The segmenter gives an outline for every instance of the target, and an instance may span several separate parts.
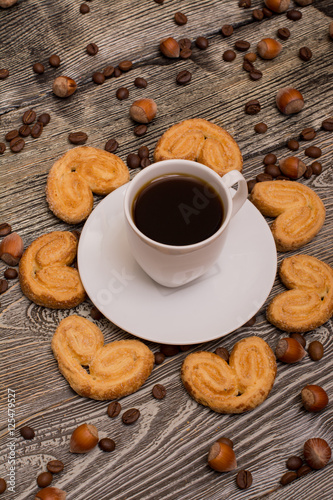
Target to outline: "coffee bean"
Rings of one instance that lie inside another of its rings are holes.
[[[112,153],[113,153],[117,150],[118,146],[118,144],[116,140],[114,139],[109,139],[106,143],[104,149],[109,152]]]
[[[270,175],[266,173],[261,173],[256,176],[257,183],[258,182],[272,181],[273,179],[274,178]]]
[[[234,30],[232,26],[233,25],[223,25],[221,29],[221,32],[224,37],[228,37],[232,35]]]
[[[125,425],[130,425],[136,422],[140,416],[140,411],[137,409],[133,408],[128,410],[122,415],[122,420]]]
[[[307,465],[302,465],[297,471],[297,478],[302,477],[312,471],[312,468]]]
[[[149,166],[150,164],[151,166],[151,161],[147,158],[143,158],[142,160],[141,158],[140,164],[140,168],[144,169],[145,168]]]
[[[64,465],[61,461],[57,460],[52,460],[47,463],[47,468],[50,473],[55,474],[59,473],[64,469]]]
[[[8,69],[6,69],[2,68],[1,70],[0,68],[0,80],[6,79],[9,75],[9,73]]]
[[[307,47],[301,47],[299,51],[299,55],[300,59],[307,62],[308,61],[312,58],[312,54],[311,50]]]
[[[226,437],[223,436],[219,438],[218,437],[217,442],[226,444],[228,446],[233,449],[234,446],[233,441]]]
[[[30,109],[25,112],[22,118],[23,124],[27,124],[29,125],[34,122],[36,118],[36,114],[34,110]]]
[[[286,467],[290,470],[298,470],[303,464],[303,460],[298,456],[292,456],[287,460],[286,465]]]
[[[115,78],[116,77],[117,78],[121,76],[122,74],[122,72],[119,67],[116,67],[113,74]]]
[[[293,21],[297,21],[301,19],[302,17],[302,12],[295,9],[292,9],[287,12],[287,18]]]
[[[11,233],[12,229],[10,225],[7,223],[0,223],[0,237],[6,236]]]
[[[273,164],[269,164],[265,166],[264,172],[269,175],[273,178],[275,178],[282,174],[282,173],[280,169],[277,165]]]
[[[147,82],[144,78],[140,77],[136,77],[134,81],[134,85],[138,88],[146,88],[147,86]]]
[[[1,294],[5,293],[8,289],[8,282],[4,279],[0,279],[0,294]]]
[[[132,68],[133,64],[132,62],[128,60],[123,60],[125,61],[121,61],[118,65],[119,69],[123,72],[127,72]]]
[[[192,44],[191,40],[187,38],[182,38],[184,39],[180,39],[178,43],[179,45],[180,50],[189,49],[191,49]]]
[[[37,74],[43,74],[45,70],[44,65],[40,63],[35,63],[33,66],[33,71]]]
[[[310,357],[313,361],[318,361],[323,358],[324,352],[324,348],[321,342],[317,341],[313,341],[309,344],[308,349],[308,353]]]
[[[17,130],[12,130],[8,132],[7,133],[5,136],[5,140],[9,142],[15,138],[18,137],[19,133],[19,131]]]
[[[98,445],[101,450],[105,452],[110,452],[114,451],[115,447],[116,447],[115,443],[112,439],[108,438],[103,438],[99,441]]]
[[[267,124],[260,122],[254,126],[254,129],[256,133],[262,134],[266,132],[268,128]]]
[[[38,138],[42,134],[43,128],[43,124],[39,122],[37,122],[32,126],[31,131],[31,136],[34,138]]]
[[[114,74],[114,70],[115,70],[113,66],[110,65],[105,68],[104,67],[103,74],[106,77],[104,78],[109,78]]]
[[[247,180],[248,193],[250,194],[252,191],[254,187],[257,182],[256,179],[252,179],[248,181]]]
[[[97,45],[95,43],[91,43],[86,46],[86,51],[89,55],[93,56],[97,54],[99,49]]]
[[[193,346],[191,345],[180,345],[179,347],[181,352],[186,352],[190,350]]]
[[[42,113],[38,118],[37,120],[38,122],[43,124],[44,127],[49,123],[51,118],[49,114],[47,113]]]
[[[255,70],[251,71],[249,75],[252,80],[256,81],[262,78],[263,75],[261,71],[257,69],[253,69]]]
[[[251,0],[239,0],[239,4],[238,2],[239,7],[246,8],[250,8],[251,6]]]
[[[95,320],[99,320],[103,318],[103,314],[96,308],[98,307],[93,306],[90,311],[90,316]]]
[[[185,60],[190,58],[192,54],[192,50],[190,49],[183,49],[181,50],[180,51],[180,58],[185,59]]]
[[[187,16],[184,14],[180,12],[176,12],[174,16],[174,19],[176,24],[182,26],[180,25],[185,25],[187,22]]]
[[[240,470],[237,475],[236,477],[236,481],[237,485],[240,489],[245,489],[249,488],[252,484],[253,480],[251,472],[246,470]]]
[[[297,140],[292,139],[287,142],[287,146],[290,150],[295,151],[299,149],[299,144]]]
[[[242,40],[237,40],[234,45],[235,49],[242,52],[248,50],[250,47],[250,43],[246,41]]]
[[[156,365],[159,365],[163,363],[165,359],[165,355],[162,352],[158,352],[154,354],[155,362]]]
[[[129,93],[128,89],[123,87],[124,88],[119,88],[116,92],[116,96],[118,100],[124,100],[128,98],[129,97]]]
[[[80,12],[81,14],[85,14],[90,12],[90,8],[87,4],[83,3],[84,4],[81,4],[80,8]]]
[[[15,137],[10,143],[10,148],[12,152],[16,153],[21,152],[25,145],[25,141],[22,138],[18,137]]]
[[[263,10],[263,13],[266,18],[271,18],[273,14],[273,12],[266,7],[265,7],[261,10]]]
[[[209,44],[209,43],[208,39],[202,36],[199,36],[195,41],[196,46],[201,50],[204,50],[208,48]]]
[[[306,179],[310,179],[313,173],[311,166],[307,166],[307,168],[303,175],[304,178]]]
[[[156,3],[160,5],[162,5],[164,2],[164,0],[154,0],[155,2]]]
[[[295,339],[296,340],[304,347],[306,346],[306,342],[305,337],[298,333],[292,333],[290,336],[290,337]]]
[[[22,437],[26,440],[31,440],[35,437],[35,433],[33,429],[32,428],[28,426],[23,426],[25,427],[20,428],[20,433]]]
[[[134,128],[134,134],[139,137],[143,136],[146,132],[147,132],[148,128],[145,124],[140,124]]]
[[[120,414],[121,408],[122,408],[120,403],[118,401],[114,401],[109,404],[107,409],[107,413],[110,418],[114,418]]]
[[[132,169],[139,168],[140,164],[140,158],[137,154],[131,153],[127,156],[127,166]]]
[[[233,50],[229,49],[223,53],[222,57],[224,61],[229,62],[233,61],[236,57],[236,53]]]
[[[176,78],[176,82],[181,85],[184,85],[190,82],[192,77],[192,75],[189,71],[185,70],[181,70],[183,71],[179,72]]]
[[[179,352],[179,347],[176,345],[162,345],[161,347],[161,351],[165,356],[170,357],[177,355]]]
[[[284,41],[288,39],[290,36],[290,32],[288,28],[280,28],[279,30],[278,28],[277,34],[278,38],[279,38]]]
[[[140,158],[141,159],[145,158],[149,158],[149,150],[147,146],[141,146],[138,151],[138,155]]]
[[[289,471],[291,472],[286,472],[281,478],[280,480],[280,484],[284,486],[290,483],[297,478],[297,473],[295,472]]]
[[[264,18],[264,14],[262,10],[258,9],[254,9],[252,12],[252,16],[254,20],[259,21],[260,21]]]
[[[228,362],[229,358],[229,353],[227,349],[223,347],[219,347],[213,352],[221,358]]]
[[[321,156],[322,152],[320,148],[315,146],[311,146],[307,148],[306,148],[304,152],[306,156],[313,158],[318,158]]]
[[[68,135],[68,138],[69,142],[75,145],[80,145],[84,144],[87,140],[88,139],[88,135],[85,133],[81,131],[77,131],[79,132],[73,132]]]
[[[256,322],[256,316],[254,316],[244,324],[244,326],[249,327],[253,326]]]
[[[3,154],[5,152],[6,148],[6,147],[5,143],[0,143],[0,154]]]
[[[277,162],[277,158],[275,154],[269,153],[264,157],[263,162],[265,165],[274,164]]]
[[[105,80],[105,77],[103,73],[99,72],[95,72],[92,77],[93,82],[99,85],[103,84]]]
[[[159,400],[163,399],[166,395],[166,389],[163,385],[159,384],[157,384],[153,387],[152,392],[152,394],[154,398]]]
[[[260,112],[261,108],[260,104],[258,100],[252,100],[245,104],[245,113],[250,115],[254,115]]]
[[[322,129],[326,131],[333,131],[333,118],[328,118],[323,121],[321,125]]]
[[[6,483],[5,479],[1,478],[0,479],[0,494],[4,493],[7,487],[7,483]]]
[[[13,268],[7,268],[4,273],[4,277],[8,280],[17,278],[18,274],[17,270]]]
[[[251,72],[255,70],[254,66],[250,61],[246,60],[244,60],[243,63],[243,69],[248,72],[250,73]]]
[[[28,125],[22,125],[19,129],[19,133],[21,137],[28,137],[30,135],[31,131],[30,126]]]
[[[286,180],[290,181],[290,178],[286,176],[280,175],[282,176],[279,176],[275,179],[278,180]]]
[[[255,62],[257,58],[257,55],[255,53],[251,52],[249,53],[248,53],[243,56],[244,60],[245,60],[251,63]]]
[[[315,138],[316,136],[316,131],[312,128],[307,128],[303,129],[300,135],[300,138],[304,140],[311,140]]]
[[[44,472],[40,474],[39,474],[37,478],[37,485],[41,488],[45,488],[51,484],[53,479],[53,475],[49,472]]]
[[[59,67],[61,62],[60,57],[56,54],[54,54],[50,56],[49,61],[50,66],[55,67],[55,68]]]
[[[322,172],[322,164],[320,162],[316,161],[312,163],[311,166],[313,173],[313,174],[317,176],[318,175]]]

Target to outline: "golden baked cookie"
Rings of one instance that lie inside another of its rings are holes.
[[[54,355],[58,362],[59,370],[69,383],[73,390],[82,396],[98,400],[106,400],[117,399],[137,391],[143,384],[151,373],[154,363],[154,355],[145,344],[137,340],[120,340],[104,345],[104,336],[98,327],[87,319],[75,315],[71,315],[61,321],[52,339],[51,345]],[[89,367],[89,374],[84,367]]]
[[[241,171],[243,162],[240,150],[236,142],[226,130],[204,119],[189,119],[174,125],[166,131],[158,141],[154,154],[154,162],[171,159],[181,159],[197,161],[211,168],[221,176],[233,169]]]
[[[272,300],[267,309],[266,313],[268,321],[282,330],[289,332],[304,332],[312,330],[320,326],[330,319],[333,313],[333,270],[330,266],[314,257],[300,254],[284,259],[278,272],[283,283],[289,290],[279,294]]]
[[[300,248],[312,240],[320,230],[323,225],[325,218],[325,208],[321,200],[313,190],[303,184],[293,181],[278,180],[256,183],[251,193],[250,199],[263,215],[276,218],[271,227],[272,233],[276,244],[277,250],[283,252]]]
[[[70,267],[76,256],[78,243],[77,239],[71,232],[63,231],[56,231],[44,235],[36,239],[25,251],[20,261],[19,268],[19,278],[22,291],[26,296],[36,304],[55,309],[66,309],[74,307],[81,303],[85,298],[85,291],[81,282],[77,269]]]
[[[83,146],[72,149],[65,153],[60,159],[55,162],[50,171],[47,180],[46,193],[47,201],[52,212],[58,217],[64,221],[71,224],[78,223],[88,217],[92,210],[93,206],[93,193],[100,195],[106,195],[122,185],[129,181],[129,171],[125,164],[118,156],[103,150],[92,147]]]
[[[186,390],[198,403],[208,406],[216,412],[234,414],[252,410],[263,402],[267,397],[273,386],[276,374],[276,362],[274,353],[266,342],[259,337],[253,336],[244,339],[236,343],[230,356],[229,364],[219,356],[211,352],[201,351],[188,355],[182,364],[181,377]]]

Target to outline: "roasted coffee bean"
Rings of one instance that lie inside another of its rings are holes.
[[[252,179],[248,181],[247,180],[248,193],[250,194],[252,191],[254,187],[257,182],[256,179]]]
[[[115,70],[113,66],[110,65],[105,68],[104,67],[103,74],[106,77],[104,78],[109,78],[114,74],[114,70]]]
[[[37,478],[37,485],[41,488],[45,488],[51,484],[53,479],[53,475],[49,472],[44,472],[40,474],[39,474]]]
[[[297,478],[297,473],[295,472],[289,471],[291,472],[286,472],[281,478],[280,480],[280,484],[284,486],[290,483]]]
[[[26,440],[31,440],[35,437],[35,433],[33,429],[32,428],[28,426],[23,426],[25,427],[20,428],[20,433],[22,437]]]
[[[247,470],[240,470],[237,475],[236,477],[236,481],[238,488],[242,489],[246,489],[250,487],[252,484],[253,480],[251,472]]]
[[[244,326],[249,327],[253,326],[256,322],[256,316],[254,316],[244,324]]]
[[[52,460],[48,462],[46,467],[50,473],[55,474],[60,473],[64,468],[64,463],[58,460]]]
[[[279,177],[277,176],[282,175],[282,173],[280,169],[277,165],[273,164],[269,164],[265,166],[264,172],[274,178]]]
[[[134,134],[139,137],[143,136],[146,132],[147,132],[148,128],[145,124],[140,124],[134,128]]]
[[[262,78],[263,75],[261,71],[257,69],[253,69],[255,70],[251,71],[249,75],[252,80],[256,81]]]
[[[248,50],[250,47],[250,43],[246,41],[242,40],[237,40],[234,45],[235,49],[242,52]]]
[[[322,152],[320,148],[315,146],[311,146],[307,148],[306,148],[304,152],[306,156],[313,158],[318,158],[321,156]]]
[[[122,408],[120,403],[118,401],[114,401],[109,404],[107,409],[107,413],[110,418],[114,418],[119,415]]]
[[[118,144],[116,140],[114,139],[109,139],[106,143],[104,149],[109,152],[112,153],[113,153],[117,150],[118,146]]]
[[[93,82],[99,85],[103,84],[105,81],[105,77],[103,73],[99,72],[95,72],[92,77]]]
[[[221,358],[228,362],[229,358],[229,353],[227,349],[223,347],[219,347],[213,352]]]
[[[129,93],[128,89],[123,87],[124,88],[121,88],[117,89],[116,94],[117,99],[120,100],[124,100],[128,98],[129,97]]]
[[[277,162],[277,158],[275,154],[269,153],[263,158],[263,162],[265,165],[274,164]]]
[[[304,140],[311,140],[315,138],[316,136],[316,131],[312,128],[307,128],[303,129],[300,135],[300,138]]]
[[[73,132],[68,135],[68,141],[75,145],[80,145],[84,144],[87,140],[88,139],[88,135],[85,133],[81,131],[77,131],[79,132]]]
[[[279,176],[275,179],[278,180],[286,180],[290,181],[290,178],[286,176],[280,175],[282,176]]]
[[[192,77],[192,74],[187,70],[181,70],[183,71],[179,72],[176,78],[176,82],[181,85],[184,85],[190,82]]]
[[[19,130],[19,135],[22,137],[28,137],[30,135],[31,131],[30,126],[28,125],[22,125]]]
[[[190,49],[185,49],[187,48],[180,50],[180,58],[185,59],[185,60],[190,58],[192,54],[192,50]]]
[[[149,150],[147,146],[141,146],[138,151],[138,155],[140,158],[141,159],[145,158],[149,158]]]
[[[297,140],[292,139],[287,142],[287,146],[290,150],[295,151],[299,149],[299,144]]]
[[[44,127],[49,123],[51,118],[49,114],[47,113],[42,113],[38,118],[37,120],[38,122],[43,124]]]
[[[18,274],[17,270],[13,268],[7,268],[4,273],[4,277],[8,280],[17,278]]]
[[[3,154],[5,152],[6,148],[6,147],[5,143],[0,143],[0,154]]]
[[[39,122],[37,122],[32,126],[31,131],[31,136],[34,138],[38,138],[42,134],[43,128],[43,124]]]
[[[137,154],[133,153],[130,153],[127,157],[127,166],[132,169],[139,168],[140,164],[140,158]]]
[[[303,465],[303,461],[301,457],[297,456],[292,456],[287,460],[286,465],[286,467],[290,470],[297,470]]]
[[[181,352],[186,352],[192,348],[194,346],[190,345],[180,345],[179,347]]]
[[[176,345],[162,345],[161,347],[161,351],[165,356],[170,357],[177,355],[179,352],[179,347]]]
[[[323,121],[321,125],[322,129],[326,131],[333,131],[333,118],[328,118]]]
[[[112,439],[108,438],[102,438],[98,443],[98,445],[101,450],[105,452],[110,452],[114,451],[115,447],[116,447],[115,443]]]
[[[174,16],[175,23],[178,25],[185,25],[187,22],[187,16],[184,14],[180,12],[176,12]]]
[[[302,12],[295,9],[292,9],[288,11],[286,15],[287,15],[287,18],[293,21],[297,21],[301,19],[302,17]]]
[[[311,472],[312,470],[312,468],[307,465],[302,465],[297,471],[297,478],[302,477],[307,474]]]
[[[1,294],[5,293],[8,289],[8,282],[4,279],[0,279],[0,294]]]
[[[87,4],[83,3],[84,4],[81,4],[80,8],[80,12],[81,14],[85,14],[90,12],[90,8]]]
[[[251,63],[255,62],[257,58],[257,55],[255,53],[251,52],[249,53],[248,53],[243,56],[245,62],[246,61],[247,61]]]
[[[25,112],[22,118],[23,123],[29,125],[34,122],[36,118],[36,114],[34,110],[30,109]]]
[[[303,175],[304,178],[306,179],[310,179],[313,174],[313,172],[311,166],[307,166],[307,168]]]
[[[0,68],[0,80],[6,79],[9,75],[9,73],[8,69],[6,69],[2,68],[1,70]]]
[[[263,13],[266,18],[271,18],[273,14],[273,12],[266,7],[265,7],[261,10],[263,10]]]
[[[254,20],[259,21],[260,21],[264,18],[264,14],[262,10],[258,9],[254,9],[252,12],[252,16]]]
[[[142,160],[141,158],[140,164],[140,168],[144,169],[145,168],[149,166],[150,164],[151,166],[151,161],[147,158],[143,158]]]
[[[250,72],[254,71],[255,68],[254,67],[252,63],[246,60],[244,60],[243,65],[243,69],[248,72],[250,73]]]
[[[98,307],[93,306],[90,311],[90,316],[95,320],[99,320],[103,318],[103,314],[96,308]]]
[[[221,29],[221,32],[224,37],[228,37],[232,35],[234,30],[232,26],[233,25],[223,25]]]
[[[323,358],[324,352],[324,348],[321,342],[317,341],[313,341],[309,344],[308,349],[308,353],[310,357],[313,361],[318,361]]]
[[[117,78],[121,76],[122,74],[122,72],[119,67],[116,67],[114,70],[113,76]]]
[[[251,0],[239,0],[239,4],[238,2],[239,7],[246,8],[250,8],[251,6]]]
[[[195,41],[196,46],[201,50],[204,50],[208,48],[209,44],[209,43],[208,39],[202,36],[199,36]]]
[[[266,173],[261,173],[256,176],[257,183],[258,182],[272,181],[273,179],[274,178],[270,175]]]
[[[162,352],[158,352],[154,354],[155,362],[156,365],[159,365],[163,363],[165,359],[165,355]]]
[[[44,65],[40,63],[35,63],[33,66],[33,71],[37,74],[43,74],[45,70]]]
[[[254,126],[254,129],[256,133],[262,134],[266,132],[268,128],[267,124],[260,122]]]
[[[4,493],[7,487],[7,483],[6,483],[5,479],[1,478],[0,479],[0,494]]]
[[[290,337],[295,339],[296,340],[304,347],[306,346],[306,342],[305,337],[298,333],[292,333],[290,336]],[[289,468],[291,468],[287,466],[289,465],[286,466]]]
[[[132,61],[126,60],[122,61],[118,64],[119,69],[123,72],[127,72],[131,69],[133,65]]]
[[[166,395],[166,389],[163,385],[159,384],[157,384],[153,387],[152,392],[152,394],[154,398],[159,400],[163,399]]]
[[[188,49],[192,49],[191,48],[192,43],[190,39],[186,38],[182,38],[184,39],[180,39],[178,43],[180,48],[180,50]]]
[[[233,50],[229,49],[223,53],[222,57],[224,61],[229,62],[233,61],[236,57],[236,53]]]
[[[160,5],[162,5],[164,2],[164,0],[154,0],[155,2],[156,3]]]
[[[50,56],[49,61],[50,66],[55,67],[55,68],[59,67],[61,62],[60,57],[56,54],[54,54]]]
[[[98,44],[93,43],[89,43],[86,48],[86,52],[90,55],[93,56],[97,54],[99,49],[97,45]]]
[[[219,438],[218,437],[217,442],[226,444],[228,446],[233,449],[234,446],[233,441],[226,437],[223,436]]]
[[[316,161],[312,163],[311,166],[313,173],[313,174],[317,176],[318,175],[322,172],[322,164],[320,162]]]
[[[14,138],[18,137],[19,133],[19,131],[17,130],[12,130],[8,132],[7,132],[5,136],[5,140],[9,142],[13,140]]]
[[[277,37],[284,41],[290,38],[290,32],[288,28],[279,28],[277,32]]]
[[[136,77],[134,81],[134,85],[138,88],[146,88],[147,86],[147,82],[144,78],[140,77]]]
[[[140,416],[140,412],[138,409],[134,408],[127,410],[122,416],[122,420],[125,425],[130,425],[136,422]]]
[[[11,233],[12,229],[10,225],[7,223],[0,223],[0,237],[6,236]]]
[[[312,54],[311,50],[307,47],[301,47],[299,51],[299,55],[300,59],[307,62],[308,61],[312,58]]]
[[[12,152],[17,153],[23,150],[23,149],[25,145],[25,141],[20,137],[15,137],[10,143],[10,148]]]
[[[252,100],[245,104],[245,113],[250,115],[254,115],[260,112],[261,108],[260,104],[258,100]]]

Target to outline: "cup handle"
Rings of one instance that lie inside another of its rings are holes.
[[[248,189],[247,182],[241,173],[237,170],[232,170],[225,174],[221,179],[222,182],[226,187],[230,189],[233,185],[237,183],[238,185],[237,191],[235,193],[231,193],[232,199],[232,207],[231,218],[235,215],[243,205],[247,199],[248,193]]]

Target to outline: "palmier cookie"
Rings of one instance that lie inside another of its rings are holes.
[[[283,283],[289,290],[281,293],[275,297],[269,305],[266,312],[267,318],[271,323],[282,330],[289,332],[304,332],[312,330],[320,326],[330,319],[333,313],[333,270],[330,266],[314,257],[307,255],[297,255],[284,259],[278,273]]]
[[[323,225],[325,218],[325,208],[322,202],[316,193],[308,187],[300,183],[291,181],[266,181],[255,184],[251,194],[250,199],[263,215],[276,218],[271,227],[272,233],[276,244],[277,250],[283,252],[300,248],[312,240],[320,230]]]
[[[154,154],[154,158],[155,162],[163,160],[174,159],[182,159],[196,161],[211,168],[221,176],[232,170],[242,170],[242,156],[239,148],[237,144],[227,131],[220,127],[203,119],[189,119],[174,125],[166,131],[158,141]]]
[[[75,392],[82,396],[98,400],[104,400],[117,399],[137,391],[143,384],[151,373],[154,362],[154,355],[146,345],[137,340],[120,340],[104,345],[103,335],[99,328],[87,319],[75,315],[71,315],[61,321],[53,336],[51,346],[60,371]],[[89,374],[83,367],[89,367]]]
[[[91,213],[93,206],[93,193],[100,195],[106,195],[122,185],[129,181],[129,171],[125,164],[118,156],[103,150],[91,147],[81,146],[72,149],[65,153],[60,159],[55,162],[50,171],[47,180],[46,193],[47,201],[52,212],[58,217],[67,223],[74,224],[78,223],[85,219]]]
[[[199,403],[209,407],[216,412],[232,414],[242,413],[253,409],[262,403],[267,397],[272,388],[276,374],[276,363],[274,353],[265,341],[259,337],[253,336],[244,339],[236,343],[229,359],[229,364],[219,356],[211,352],[201,351],[188,355],[182,364],[181,377],[185,388],[192,398]]]
[[[25,251],[20,261],[19,270],[19,278],[22,291],[30,300],[39,305],[55,309],[65,309],[74,307],[81,303],[85,298],[85,291],[81,282],[78,270],[70,266],[76,257],[78,240],[72,233],[65,231],[56,231],[44,235],[36,239]]]

